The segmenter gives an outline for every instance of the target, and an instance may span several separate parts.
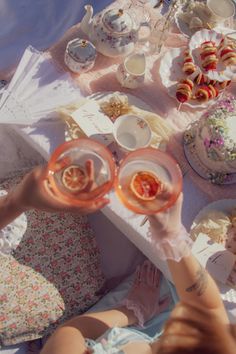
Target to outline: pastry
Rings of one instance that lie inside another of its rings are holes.
[[[226,88],[231,82],[231,80],[225,80],[227,81],[219,82],[218,81],[217,85],[220,91],[221,90],[222,90]]]
[[[196,67],[190,54],[189,53],[188,49],[186,52],[185,50],[184,57],[184,62],[183,67],[182,69],[185,74],[190,75],[196,71]]]
[[[192,90],[194,85],[192,81],[189,79],[185,79],[181,81],[177,86],[176,96],[177,100],[181,103],[183,103],[187,101],[191,98],[192,94]]]
[[[217,47],[216,47],[214,42],[210,41],[206,41],[202,43],[200,50],[200,54],[202,62],[202,67],[207,71],[212,70],[216,70],[216,66],[218,61],[217,55],[216,57],[217,51]]]
[[[234,97],[229,95],[221,100],[203,115],[198,121],[194,122],[184,135],[184,140],[185,146],[191,144],[191,149],[189,150],[188,159],[195,161],[195,166],[197,161],[198,168],[205,173],[204,171],[210,171],[208,177],[211,178],[213,183],[223,183],[228,174],[232,174],[236,173],[236,123],[235,119],[236,101]]]
[[[233,46],[227,45],[225,47],[224,45],[220,51],[220,57],[222,61],[225,66],[236,65],[236,53],[232,47]]]
[[[208,85],[204,85],[199,88],[196,92],[195,96],[197,100],[204,102],[208,101],[209,99],[213,99],[217,97],[219,95],[219,91],[216,86],[210,84]]]

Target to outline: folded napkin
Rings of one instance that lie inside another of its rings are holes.
[[[42,119],[52,117],[60,106],[65,106],[80,96],[80,90],[76,87],[69,74],[60,72],[49,55],[43,53],[38,51],[31,46],[29,46],[24,53],[13,77],[9,84],[4,90],[0,99],[0,123],[17,124],[29,125]]]
[[[158,115],[153,112],[141,109],[134,105],[130,105],[128,114],[134,114],[140,117],[145,119],[149,125],[152,131],[152,138],[150,146],[164,150],[166,149],[166,146],[170,138],[173,133],[173,129],[170,124]],[[88,103],[88,99],[84,99],[77,102],[62,108],[59,111],[62,119],[64,119],[67,125],[68,129],[66,133],[66,139],[69,140],[85,136],[85,132],[81,128],[74,120],[71,116],[73,113],[84,105]],[[115,91],[114,96],[116,96],[119,94]],[[93,112],[91,108],[91,113],[95,114],[96,111]],[[97,108],[99,111],[99,102]],[[121,96],[124,96],[123,92]],[[86,119],[86,116],[83,118]]]
[[[150,146],[164,150],[166,149],[166,146],[170,138],[173,133],[173,129],[168,122],[155,113],[148,111],[140,109],[136,106],[132,106],[131,108],[131,112],[145,119],[149,125],[152,131],[152,138]]]

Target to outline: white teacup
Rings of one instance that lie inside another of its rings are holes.
[[[127,57],[122,64],[120,64],[117,70],[117,79],[123,87],[126,87],[132,89],[136,88],[143,84],[145,79],[146,62],[145,55],[142,53],[136,53]]]
[[[235,12],[235,5],[233,1],[231,0],[207,0],[207,6],[209,9],[212,15],[209,21],[214,21],[215,23],[219,23],[223,22],[228,19],[234,16]]]
[[[151,141],[152,136],[152,132],[150,127],[146,120],[137,116],[130,114],[124,115],[117,118],[113,126],[113,134],[114,138],[117,143],[122,149],[122,150],[126,152],[133,151],[137,149],[149,146]]]

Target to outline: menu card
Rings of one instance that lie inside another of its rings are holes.
[[[113,141],[113,137],[112,133],[113,129],[113,124],[111,120],[104,114],[100,110],[99,104],[95,101],[91,100],[83,105],[71,114],[71,115],[74,120],[88,137],[92,138],[102,143],[107,146]]]
[[[230,274],[233,268],[236,261],[236,256],[232,253],[225,249],[223,245],[214,242],[206,235],[200,233],[197,238],[193,245],[192,250],[193,253],[203,267],[211,274],[213,278],[221,282],[221,283],[226,284]]]

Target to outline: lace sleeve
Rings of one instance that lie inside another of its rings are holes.
[[[27,219],[25,214],[21,214],[20,216],[16,218],[13,222],[8,225],[1,230],[0,231],[0,253],[5,255],[9,254],[17,247],[21,240],[27,228]],[[7,193],[6,191],[2,190],[0,190],[0,197],[6,195]]]

